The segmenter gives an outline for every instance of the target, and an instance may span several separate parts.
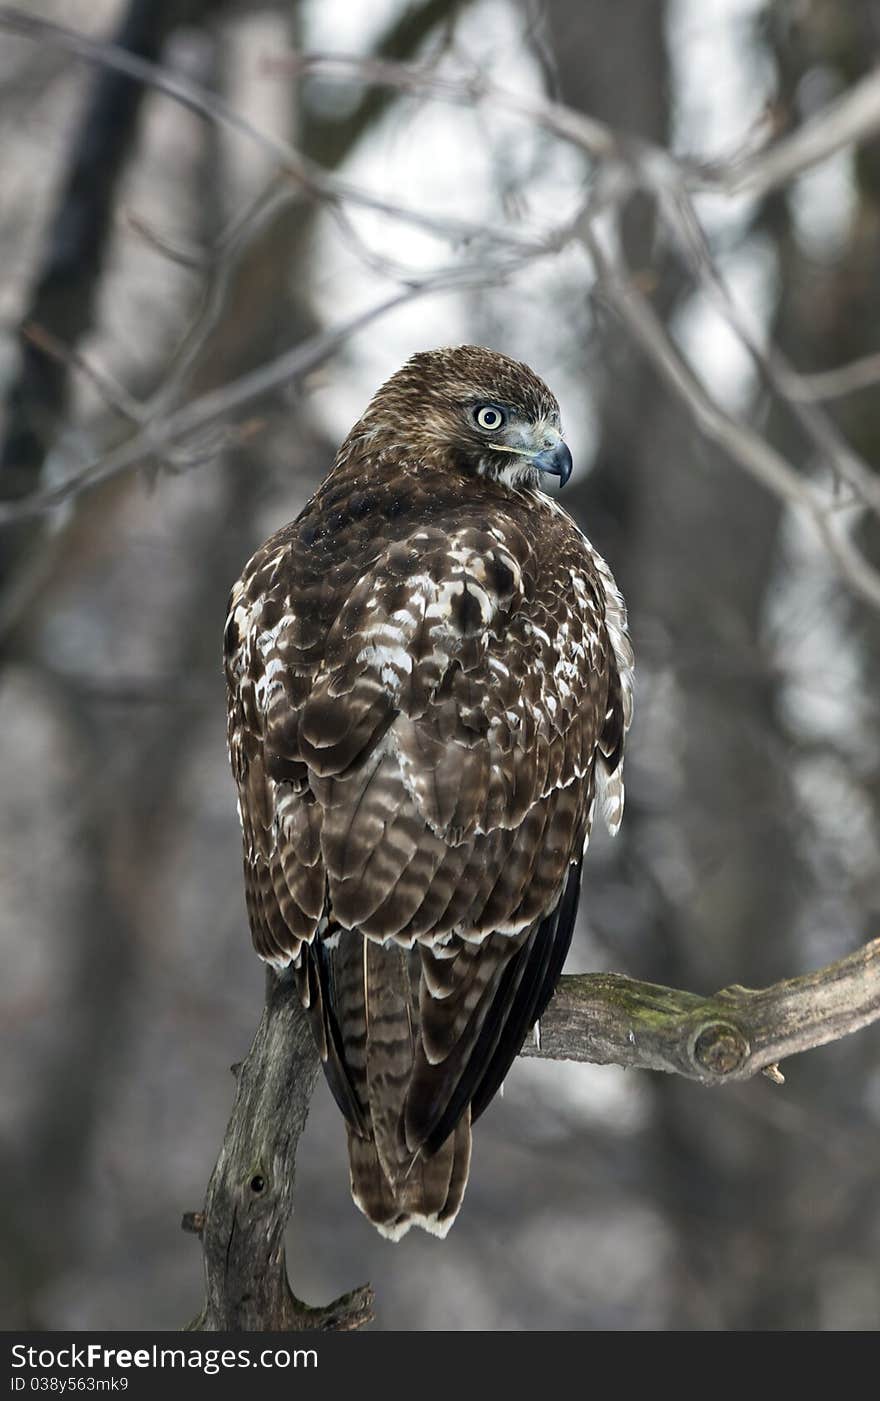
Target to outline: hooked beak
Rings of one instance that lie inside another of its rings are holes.
[[[559,477],[560,481],[560,489],[565,486],[571,474],[573,464],[570,450],[564,441],[560,438],[556,444],[531,456],[531,461],[541,472]]]
[[[564,487],[571,475],[573,463],[569,449],[554,426],[542,422],[535,424],[514,424],[511,432],[506,432],[504,440],[491,443],[491,447],[494,452],[509,454],[528,462],[530,466],[543,473],[556,476],[560,479],[560,487]]]

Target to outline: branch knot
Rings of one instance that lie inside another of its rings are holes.
[[[702,1025],[695,1034],[691,1049],[692,1059],[699,1068],[710,1073],[714,1077],[722,1077],[730,1075],[742,1066],[748,1058],[751,1049],[748,1039],[739,1028],[729,1023],[716,1021]]]

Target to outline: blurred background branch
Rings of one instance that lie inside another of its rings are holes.
[[[581,149],[599,168],[592,174],[600,196],[591,195],[579,215],[535,242],[507,222],[495,228],[428,214],[373,194],[329,173],[288,143],[262,133],[211,92],[164,69],[134,48],[141,39],[135,7],[117,45],[102,44],[9,7],[0,6],[0,27],[57,44],[109,70],[125,93],[134,86],[127,74],[253,141],[279,162],[273,180],[290,180],[309,200],[326,201],[332,211],[350,202],[420,226],[440,236],[483,246],[471,267],[449,266],[408,282],[407,289],[303,346],[157,423],[150,414],[140,435],[58,487],[40,493],[16,489],[23,502],[4,508],[0,521],[42,512],[166,449],[185,449],[188,436],[225,418],[279,385],[295,383],[370,321],[412,297],[506,280],[529,259],[560,253],[570,239],[582,236],[596,266],[598,295],[606,297],[705,432],[784,501],[804,508],[846,581],[875,607],[880,607],[880,575],[839,520],[842,503],[880,511],[880,485],[875,474],[841,438],[815,404],[815,398],[774,348],[760,351],[728,295],[687,190],[711,187],[729,195],[753,191],[763,194],[805,172],[840,147],[867,141],[880,126],[880,72],[866,77],[848,94],[831,102],[798,131],[759,151],[715,163],[696,178],[687,161],[603,126],[564,105],[518,96],[475,72],[461,78],[438,75],[435,66],[337,56],[289,54],[272,62],[297,78],[317,77],[379,90],[386,87],[463,104],[492,106],[531,122]],[[719,405],[629,276],[616,230],[625,202],[640,189],[653,195],[669,238],[677,240],[689,274],[715,293],[729,324],[812,441],[825,470],[818,478],[802,471]],[[431,29],[443,7],[425,6],[423,30],[408,16],[408,28],[393,35],[393,48]],[[26,341],[29,359],[62,375],[66,364],[32,336]],[[94,274],[77,285],[87,290],[71,329],[78,336],[87,324],[88,296],[100,262],[93,262]],[[27,322],[56,335],[51,306],[43,317],[40,291]],[[117,137],[112,157],[102,164],[112,178],[100,186],[102,210],[124,147]],[[364,97],[350,120],[369,120],[382,106]],[[85,132],[106,125],[99,103],[87,120]],[[335,132],[337,157],[357,125]],[[853,489],[851,501],[841,503],[837,487],[842,479]],[[203,342],[197,338],[188,358],[196,358]],[[508,261],[499,266],[496,255],[507,249]],[[84,179],[75,163],[72,185]],[[63,226],[71,192],[62,201]],[[155,410],[168,407],[167,390]],[[517,248],[520,258],[510,263],[510,248]],[[248,219],[237,223],[239,239]],[[263,213],[260,201],[250,217]]]
[[[133,144],[144,93],[143,85],[106,66],[96,80],[72,144],[67,170],[47,230],[44,247],[32,281],[19,335],[19,366],[6,391],[6,408],[0,452],[0,502],[26,499],[38,491],[47,458],[63,426],[69,403],[69,364],[26,333],[33,324],[73,349],[92,327],[97,292],[109,240],[118,183]],[[157,61],[168,33],[197,9],[199,0],[131,0],[124,13],[115,39],[119,48],[149,60]],[[13,532],[7,530],[0,541],[0,632],[25,604],[33,571],[46,568],[40,526],[29,525]],[[0,22],[15,25],[15,14],[5,14]]]

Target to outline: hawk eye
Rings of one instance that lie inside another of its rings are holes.
[[[494,431],[501,428],[506,421],[507,415],[504,409],[492,404],[484,404],[476,407],[473,416],[478,427],[487,431]]]

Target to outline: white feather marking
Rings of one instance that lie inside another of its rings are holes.
[[[274,968],[276,972],[282,973],[289,967],[297,962],[298,955],[284,954],[285,955],[265,956],[261,955],[262,961]]]
[[[419,1213],[415,1213],[395,1222],[381,1224],[376,1222],[370,1222],[384,1238],[397,1244],[413,1226],[418,1226],[430,1234],[442,1239],[446,1237],[455,1219],[455,1213],[443,1221],[438,1220],[437,1214],[426,1215]],[[352,1182],[351,1190],[353,1200],[360,1211],[369,1219],[365,1206],[356,1193],[355,1187]]]
[[[289,626],[290,619],[288,615],[277,622],[272,628],[260,631],[256,633],[255,641],[257,649],[265,662],[274,650],[280,634],[285,627]],[[257,621],[258,616],[255,612],[252,618],[252,623]],[[259,610],[262,612],[262,602]]]
[[[379,644],[369,644],[361,649],[357,655],[357,662],[365,662],[369,665],[384,668],[394,668],[409,674],[412,670],[412,658],[408,652],[400,646],[391,646]],[[383,682],[387,682],[383,671]]]

